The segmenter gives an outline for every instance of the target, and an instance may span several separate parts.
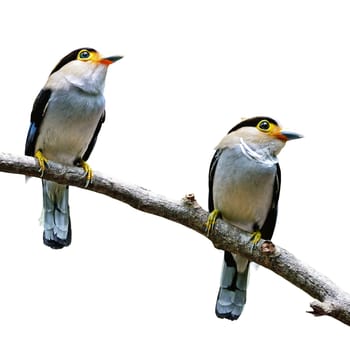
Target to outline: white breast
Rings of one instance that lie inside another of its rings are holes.
[[[224,149],[218,162],[214,177],[213,186],[213,191],[214,207],[220,211],[224,219],[246,231],[253,231],[255,223],[261,227],[265,221],[271,205],[274,184],[276,173],[276,166],[267,165],[245,156],[237,144],[237,147]]]
[[[86,150],[92,138],[105,106],[104,98],[102,94],[93,95],[87,94],[76,88],[53,92],[50,98],[47,110],[41,126],[35,149],[41,149],[45,157],[51,160],[66,164],[72,164],[78,158],[82,157]]]

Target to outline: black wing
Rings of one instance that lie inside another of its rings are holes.
[[[212,212],[215,208],[214,209],[213,194],[213,185],[214,177],[216,169],[217,164],[221,154],[223,150],[222,149],[218,149],[215,153],[212,159],[210,164],[209,175],[209,189],[208,204],[208,208],[209,212]]]
[[[98,135],[101,129],[103,122],[104,124],[106,114],[105,111],[104,111],[101,116],[94,133],[89,145],[82,158],[85,161],[87,161],[96,143]]]
[[[260,231],[262,235],[262,238],[266,240],[270,240],[272,237],[277,219],[278,203],[280,191],[281,181],[281,173],[279,164],[277,162],[276,167],[276,174],[274,184],[272,200],[271,207],[263,226]]]
[[[43,120],[52,91],[48,89],[42,89],[34,102],[33,107],[31,114],[30,126],[28,132],[26,140],[25,149],[25,155],[34,156],[35,150],[35,146],[39,132],[42,120]]]

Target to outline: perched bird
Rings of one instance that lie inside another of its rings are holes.
[[[252,233],[252,240],[256,243],[262,238],[269,241],[272,237],[277,217],[277,206],[279,197],[281,181],[281,174],[278,162],[277,155],[285,145],[286,141],[301,138],[302,135],[292,132],[284,131],[274,119],[267,117],[255,117],[244,120],[231,129],[218,145],[210,165],[209,176],[209,209],[210,213],[207,225],[209,231],[215,223],[215,219],[219,216],[224,220],[241,229]],[[216,316],[236,321],[241,314],[246,301],[246,296],[249,261],[245,258],[237,254],[232,254],[226,251],[224,255],[223,269],[221,279],[221,283],[216,304]]]
[[[98,134],[105,119],[105,101],[103,93],[108,66],[123,57],[121,56],[102,57],[96,50],[89,48],[82,48],[73,51],[63,58],[59,62],[52,71],[45,85],[35,100],[31,114],[30,126],[27,136],[24,155],[33,156],[38,159],[41,171],[43,174],[49,160],[68,165],[79,165],[85,169],[87,184],[92,180],[92,170],[86,162],[94,148]],[[52,181],[42,180],[43,196],[43,224],[44,228],[43,237],[44,243],[50,247],[57,249],[67,246],[71,243],[71,225],[68,198],[68,186],[58,184]]]

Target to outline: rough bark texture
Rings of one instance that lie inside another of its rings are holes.
[[[307,293],[315,299],[310,305],[315,315],[328,315],[350,326],[350,295],[343,291],[325,276],[299,260],[293,255],[283,248],[276,246],[271,242],[261,240],[255,247],[250,240],[250,234],[230,225],[219,219],[210,234],[207,233],[205,224],[209,214],[197,204],[194,195],[190,194],[179,201],[173,201],[139,186],[124,183],[103,175],[96,172],[87,189],[96,192],[101,193],[128,204],[134,208],[148,213],[163,217],[193,229],[211,240],[216,248],[239,253],[251,260],[273,271]],[[0,171],[36,177],[41,177],[37,161],[33,157],[15,156],[10,154],[0,153]],[[49,161],[48,167],[43,176],[46,179],[83,188],[85,187],[85,177],[82,169],[75,167],[67,167]]]

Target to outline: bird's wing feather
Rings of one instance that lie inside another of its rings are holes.
[[[209,171],[209,189],[208,204],[208,208],[209,212],[212,212],[215,208],[214,209],[213,192],[213,187],[214,177],[216,169],[217,164],[223,149],[217,149],[211,161]]]
[[[25,155],[34,156],[35,150],[35,146],[36,142],[39,132],[41,124],[46,112],[47,107],[52,91],[49,89],[42,89],[37,97],[34,102],[33,107],[31,114],[30,126],[28,131],[25,148]]]
[[[84,154],[82,158],[85,161],[87,161],[96,143],[98,135],[105,120],[106,114],[106,112],[104,111],[101,116],[94,133],[92,138],[87,149]]]
[[[261,229],[262,238],[266,240],[270,240],[272,237],[276,222],[277,217],[278,205],[279,196],[280,192],[281,180],[281,173],[279,164],[277,162],[276,167],[276,174],[274,184],[272,200],[270,209],[266,219],[262,228]]]

